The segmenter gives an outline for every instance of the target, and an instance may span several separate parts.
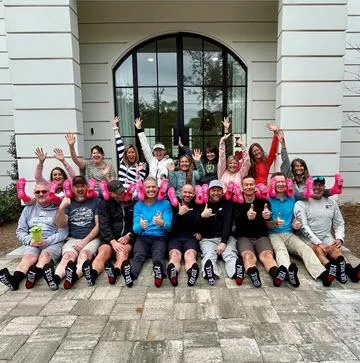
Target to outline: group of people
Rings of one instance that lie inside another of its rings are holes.
[[[18,181],[18,195],[26,205],[20,217],[16,233],[19,240],[25,247],[24,254],[13,275],[6,268],[0,269],[0,281],[14,291],[24,278],[26,288],[32,288],[39,277],[43,276],[51,290],[58,290],[62,280],[65,289],[70,289],[83,274],[90,287],[104,270],[110,284],[115,284],[121,274],[127,286],[131,288],[139,276],[141,269],[147,258],[152,257],[155,286],[160,287],[166,275],[173,286],[177,286],[183,259],[188,286],[194,286],[200,274],[212,286],[220,276],[218,260],[223,259],[227,276],[240,286],[247,274],[254,287],[261,287],[261,279],[257,264],[258,259],[271,277],[274,286],[279,287],[285,282],[294,287],[300,286],[297,263],[291,262],[289,254],[299,255],[312,278],[321,280],[324,286],[330,286],[335,279],[345,284],[349,277],[353,283],[360,280],[360,265],[352,266],[343,254],[341,248],[344,242],[344,221],[336,202],[328,197],[342,192],[342,177],[337,173],[334,184],[330,189],[325,189],[325,178],[321,176],[310,177],[305,161],[297,159],[290,163],[287,153],[283,132],[272,123],[267,126],[274,133],[268,157],[259,143],[252,144],[248,150],[240,140],[240,150],[226,158],[226,143],[229,136],[230,121],[226,117],[223,122],[224,134],[218,146],[208,144],[203,157],[199,149],[190,150],[179,141],[180,155],[177,165],[166,153],[165,145],[157,143],[151,149],[138,117],[135,121],[135,127],[146,163],[140,163],[138,150],[135,145],[124,145],[119,128],[119,118],[115,117],[112,122],[118,158],[118,173],[104,161],[104,150],[98,145],[91,148],[91,161],[81,160],[75,152],[75,136],[69,132],[66,137],[72,159],[82,172],[79,176],[65,160],[62,150],[54,149],[55,157],[64,165],[65,169],[57,167],[52,170],[48,182],[41,173],[47,154],[40,148],[35,149],[39,162],[36,169],[34,195],[30,198],[25,191],[25,178]],[[276,156],[279,142],[281,146],[281,172],[274,173],[268,181],[269,173]],[[35,235],[39,228],[41,233],[39,238]],[[201,253],[201,267],[197,262]]]

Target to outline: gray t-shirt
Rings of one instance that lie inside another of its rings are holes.
[[[81,201],[72,200],[70,205],[65,209],[65,213],[69,218],[68,224],[69,226],[69,237],[77,239],[82,239],[86,237],[91,231],[95,225],[95,216],[98,215],[98,209],[101,202],[99,198],[95,198],[93,199],[87,200],[80,202]]]

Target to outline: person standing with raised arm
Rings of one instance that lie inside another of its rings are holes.
[[[160,185],[162,180],[168,177],[168,171],[167,167],[169,164],[173,164],[173,160],[166,154],[166,150],[164,144],[160,143],[156,143],[151,150],[146,136],[142,127],[142,121],[140,118],[136,118],[134,123],[136,128],[136,132],[141,144],[142,149],[145,158],[149,166],[149,175],[157,180],[158,187]]]

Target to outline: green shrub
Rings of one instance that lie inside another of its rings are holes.
[[[21,204],[18,198],[17,199],[16,189],[15,185],[11,185],[0,191],[0,201],[1,199],[0,208],[0,225],[3,223],[13,221],[18,219],[21,212]]]

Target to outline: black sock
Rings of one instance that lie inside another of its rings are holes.
[[[205,277],[208,281],[209,285],[213,286],[215,283],[215,276],[212,261],[208,259],[205,263],[204,265]]]
[[[331,278],[329,279],[328,271],[326,271],[328,270],[324,271],[316,278],[319,279],[320,279],[325,287],[330,287],[332,282],[335,279]]]
[[[328,277],[327,278],[330,283],[330,284],[336,279],[337,273],[337,266],[336,261],[332,260],[330,260],[325,266],[327,270]]]
[[[237,285],[242,285],[244,278],[244,267],[242,258],[238,258],[236,261],[235,266],[235,272],[233,278],[234,278]]]
[[[59,277],[56,273],[54,276],[54,280],[56,284],[57,283],[59,285],[61,281],[60,275]]]
[[[17,290],[19,286],[21,281],[25,278],[25,274],[21,271],[15,271],[13,275],[14,287],[14,291],[15,289]]]
[[[347,282],[346,266],[344,257],[343,256],[339,256],[336,260],[337,268],[337,275],[336,277],[339,282],[344,284],[345,283]]]
[[[357,269],[360,265],[354,268],[352,267],[350,263],[346,263],[345,268],[346,273],[349,277],[350,279],[353,283],[357,283],[359,280],[357,274]]]
[[[261,287],[261,281],[259,272],[256,266],[248,268],[247,273],[254,287],[257,288]]]
[[[300,282],[297,275],[298,271],[297,265],[295,263],[291,263],[288,269],[288,280],[290,284],[294,287],[298,287],[300,286]]]
[[[199,267],[197,263],[194,263],[191,267],[191,268],[187,270],[188,280],[188,286],[190,287],[194,286],[197,279],[199,275],[200,269],[199,271]]]
[[[173,287],[174,285],[174,287],[178,286],[178,273],[174,264],[170,262],[167,268],[167,274],[170,281]]]
[[[129,260],[125,260],[127,261],[124,261],[121,267],[121,272],[124,278],[125,282],[125,283],[129,288],[133,286],[133,279],[134,281],[133,275],[131,271],[131,265]]]
[[[269,270],[270,277],[271,275],[273,279],[273,285],[276,287],[280,287],[283,281],[286,279],[287,275],[287,268],[282,265],[278,267],[274,266]]]
[[[58,289],[59,287],[57,283],[55,282],[54,275],[55,275],[54,270],[53,264],[49,263],[47,264],[45,264],[43,268],[43,274],[44,278],[48,285],[51,290],[54,291]]]
[[[153,265],[154,281],[154,285],[159,288],[162,285],[164,273],[163,268],[161,263],[157,261],[155,261]]]

